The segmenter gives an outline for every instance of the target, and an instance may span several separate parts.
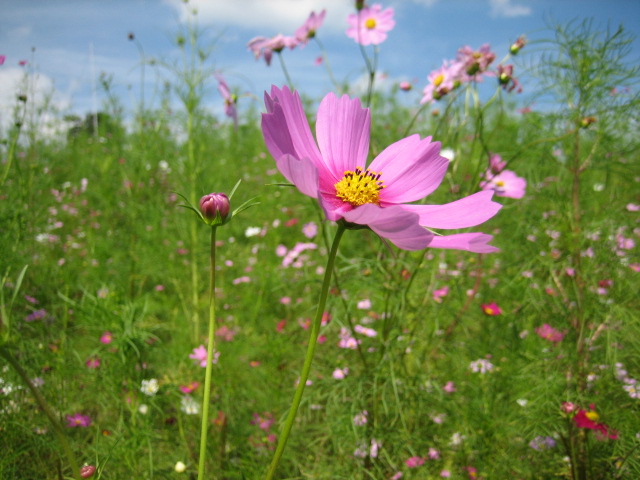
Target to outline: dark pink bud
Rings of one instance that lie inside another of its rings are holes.
[[[228,197],[223,193],[212,193],[202,197],[200,200],[200,210],[206,222],[210,225],[218,225],[223,224],[229,213],[230,203]]]
[[[95,474],[96,468],[95,466],[91,465],[84,465],[80,470],[80,476],[83,478],[90,478]]]

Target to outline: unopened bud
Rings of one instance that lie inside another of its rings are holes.
[[[200,200],[200,211],[207,224],[212,225],[219,225],[223,224],[229,214],[230,208],[230,203],[228,197],[223,193],[212,193],[202,197]]]
[[[596,117],[592,116],[588,116],[581,119],[580,124],[582,128],[586,128],[597,121]]]
[[[356,0],[355,3],[355,8],[359,11],[363,9],[365,4],[364,0]]]
[[[510,53],[514,55],[516,55],[522,48],[526,44],[526,40],[525,36],[521,36],[511,45],[510,49]]]
[[[412,85],[410,82],[406,81],[401,81],[399,84],[399,88],[404,91],[409,91],[412,89]]]
[[[83,478],[90,478],[95,474],[96,468],[95,466],[91,465],[84,465],[80,470],[80,476]]]

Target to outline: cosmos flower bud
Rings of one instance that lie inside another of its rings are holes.
[[[365,4],[364,0],[356,0],[355,2],[355,6],[356,10],[360,11],[361,10],[364,8]]]
[[[95,474],[96,468],[95,466],[91,465],[84,465],[84,466],[80,468],[80,475],[83,479],[87,478],[91,478]]]
[[[230,211],[230,203],[228,197],[223,193],[212,193],[204,196],[200,199],[200,211],[206,223],[210,225],[220,225],[224,223]]]
[[[524,36],[520,36],[510,47],[510,52],[512,55],[516,55],[526,43],[526,39]]]

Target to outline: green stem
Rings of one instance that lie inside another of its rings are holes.
[[[203,403],[199,459],[198,474],[198,480],[203,480],[205,464],[207,439],[207,432],[209,420],[209,408],[211,392],[212,363],[214,347],[215,317],[215,273],[216,261],[215,252],[216,234],[217,226],[211,226],[210,283],[209,320],[207,355],[207,361],[205,373],[205,382]]]
[[[299,407],[309,374],[317,342],[322,317],[325,307],[331,281],[331,277],[340,240],[346,228],[343,224],[339,224],[332,245],[327,262],[320,296],[310,334],[306,355],[298,383],[289,412],[282,430],[275,453],[265,479],[270,480],[273,478],[283,453]]]
[[[54,413],[51,409],[43,396],[37,388],[33,385],[26,372],[21,366],[8,349],[4,347],[0,347],[0,355],[5,358],[18,374],[24,383],[31,392],[37,403],[47,417],[53,428],[73,472],[73,478],[80,480],[80,470],[61,426]]]
[[[326,70],[330,80],[336,89],[338,93],[341,91],[341,88],[334,76],[325,50],[323,45],[319,39],[314,35],[314,39],[318,45],[321,52],[322,57],[324,66]]]
[[[283,58],[281,52],[277,52],[278,57],[284,74],[289,87],[292,90],[294,90],[294,85],[289,74],[287,69]]]

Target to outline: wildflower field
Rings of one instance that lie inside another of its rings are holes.
[[[266,68],[283,68],[282,85],[264,85],[264,98],[250,98],[219,71],[210,71],[193,25],[177,41],[186,59],[169,90],[182,104],[177,111],[166,103],[126,113],[104,77],[101,114],[74,119],[61,137],[43,135],[42,106],[31,101],[28,74],[0,148],[0,479],[486,479],[640,479],[640,322],[639,309],[640,161],[638,74],[628,32],[586,21],[551,26],[540,41],[505,38],[504,46],[461,45],[439,69],[424,74],[422,86],[404,82],[389,91],[377,90],[377,54],[396,25],[391,8],[357,2],[345,33],[359,45],[369,88],[357,94],[327,71],[335,89],[312,99],[286,70],[287,51],[321,37],[324,12],[314,12],[292,36],[247,39],[249,49]],[[203,99],[204,90],[218,88],[226,115],[216,117]],[[531,84],[540,101],[523,104],[518,95]]]

